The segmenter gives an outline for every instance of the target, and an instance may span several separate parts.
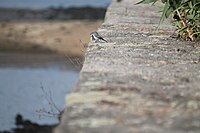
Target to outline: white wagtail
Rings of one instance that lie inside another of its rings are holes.
[[[96,32],[92,32],[91,34],[90,32],[91,41],[96,42],[100,41],[101,40],[102,40],[106,42],[108,42],[103,38]]]

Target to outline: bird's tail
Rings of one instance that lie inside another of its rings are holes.
[[[108,43],[105,39],[101,38],[102,40]]]

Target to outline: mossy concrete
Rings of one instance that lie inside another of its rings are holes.
[[[55,133],[200,133],[200,55],[199,51],[200,49],[199,42],[182,41],[171,36],[174,34],[174,27],[170,24],[170,20],[165,21],[156,31],[160,17],[157,6],[145,5],[133,5],[139,0],[123,0],[121,3],[114,0],[107,10],[104,23],[98,30],[99,34],[103,36],[109,43],[90,43],[87,49],[84,63],[80,75],[79,81],[72,91],[67,97],[65,110],[60,125],[55,129]]]

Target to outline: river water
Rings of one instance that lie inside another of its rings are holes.
[[[78,79],[79,74],[79,70],[75,69],[73,65],[70,64],[67,58],[58,56],[59,55],[37,54],[0,53],[0,114],[0,131],[9,130],[15,127],[15,118],[16,114],[20,113],[23,117],[39,124],[54,124],[58,122],[57,117],[51,115],[51,114],[60,112],[51,104],[55,103],[56,107],[60,110],[62,110],[64,106],[65,97],[75,83]],[[50,111],[50,114],[45,113]]]
[[[0,7],[15,8],[38,8],[55,7],[61,6],[64,7],[76,7],[85,6],[100,7],[104,7],[108,6],[108,4],[112,1],[110,0],[0,0]]]

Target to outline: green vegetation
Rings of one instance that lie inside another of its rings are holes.
[[[178,33],[179,37],[185,40],[198,41],[200,40],[200,0],[162,0],[160,1],[164,4],[162,12],[162,15],[160,19],[160,23],[162,23],[163,22],[165,18],[168,18],[171,14],[173,18],[173,23],[177,28]],[[135,4],[142,4],[140,3],[146,4],[153,3],[153,4],[161,0],[143,0]]]

